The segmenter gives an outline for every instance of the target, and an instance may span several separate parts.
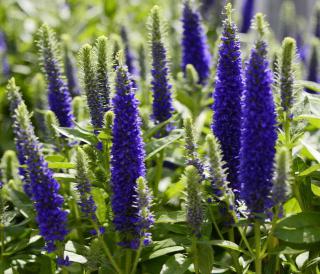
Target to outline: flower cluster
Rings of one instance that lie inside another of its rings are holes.
[[[42,64],[42,68],[47,80],[48,88],[48,100],[50,108],[56,115],[59,121],[61,127],[72,127],[73,123],[72,119],[73,119],[71,103],[71,97],[70,92],[67,85],[62,77],[58,49],[58,43],[55,37],[54,33],[49,27],[49,25],[42,25],[37,34],[38,37],[37,44],[39,51],[40,56],[40,60]]]
[[[156,5],[151,11],[150,22],[151,51],[152,57],[152,68],[151,72],[152,76],[152,80],[151,82],[153,94],[153,112],[152,116],[156,124],[163,122],[169,119],[172,115],[173,110],[171,92],[172,85],[169,82],[169,68],[167,62],[167,58],[166,49],[164,45],[163,38],[163,33],[161,29],[161,25],[159,13],[159,9]],[[166,131],[170,131],[170,126],[168,126]]]
[[[240,103],[244,88],[242,77],[242,71],[240,45],[239,37],[237,35],[237,30],[236,26],[231,19],[231,5],[227,4],[227,10],[228,18],[224,21],[223,30],[220,47],[219,48],[219,56],[215,88],[213,96],[214,100],[213,109],[213,116],[212,131],[220,143],[223,155],[223,160],[226,164],[225,166],[228,170],[228,180],[233,190],[239,191],[239,184],[237,179],[237,175],[239,163],[240,138],[241,116],[241,103]]]
[[[135,98],[134,90],[132,86],[132,82],[125,67],[119,66],[116,71],[115,87],[116,93],[113,99],[113,105],[115,118],[112,132],[113,142],[111,150],[111,180],[113,193],[112,202],[112,207],[114,214],[114,223],[116,230],[121,233],[123,246],[135,249],[140,239],[141,231],[139,208],[134,205],[136,201],[137,194],[137,187],[136,182],[139,177],[145,177],[145,169],[144,160],[145,154],[143,141],[142,139],[140,126],[141,122],[138,111],[138,102]]]
[[[252,213],[263,213],[271,205],[269,196],[272,186],[273,172],[274,168],[275,144],[277,139],[276,126],[276,118],[275,109],[272,92],[272,73],[269,68],[269,64],[266,58],[267,54],[267,44],[262,40],[258,40],[251,52],[250,58],[247,64],[245,75],[246,79],[245,83],[246,87],[244,94],[243,107],[243,114],[241,132],[241,143],[239,173],[239,181],[241,184],[241,196],[245,201],[249,211]]]
[[[210,74],[211,62],[211,56],[207,42],[206,33],[205,35],[201,21],[200,14],[196,11],[191,8],[189,0],[186,0],[184,3],[182,20],[183,24],[182,51],[182,68],[184,72],[188,64],[192,64],[196,70],[199,76],[199,83],[205,84]]]
[[[67,219],[67,212],[62,209],[64,200],[62,196],[59,195],[59,183],[53,178],[53,173],[48,167],[48,165],[43,156],[41,145],[35,135],[33,127],[30,120],[30,115],[27,110],[26,106],[22,100],[12,114],[14,117],[14,129],[16,145],[21,158],[26,166],[27,172],[30,180],[28,188],[31,194],[31,199],[33,200],[35,209],[37,213],[37,221],[39,226],[40,234],[43,236],[46,243],[46,249],[48,252],[52,252],[57,248],[56,243],[63,241],[68,232],[66,227]],[[13,79],[9,84],[8,92],[10,93],[9,98],[13,98],[14,101],[17,102],[17,89],[14,85]]]

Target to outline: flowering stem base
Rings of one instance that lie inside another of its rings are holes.
[[[256,274],[262,274],[262,265],[260,251],[261,253],[261,241],[260,243],[261,238],[260,225],[259,221],[255,221],[254,226],[254,230],[255,248],[255,254],[256,252],[255,259],[255,268]]]

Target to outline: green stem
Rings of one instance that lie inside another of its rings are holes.
[[[210,216],[213,224],[217,232],[220,239],[223,240],[224,238],[220,230],[220,229],[217,224],[213,213],[212,210],[212,208],[210,208],[209,211]]]
[[[255,258],[255,268],[256,274],[262,274],[262,265],[260,251],[261,253],[261,238],[260,225],[259,221],[255,221],[254,226],[254,230],[255,248],[256,253]]]
[[[131,257],[132,259],[131,255],[131,251],[132,250],[128,249],[127,248],[126,253],[125,268],[126,272],[124,273],[130,273],[131,263]]]
[[[153,189],[154,197],[157,197],[158,191],[159,182],[160,182],[162,176],[163,170],[164,153],[164,149],[162,149],[159,153],[156,164],[156,166],[155,170],[156,170],[155,176]]]
[[[275,228],[276,223],[278,219],[279,211],[279,206],[275,206],[274,217],[271,224],[271,229],[268,236],[266,241],[262,249],[262,253],[261,251],[262,258],[263,257],[267,249],[270,245],[270,242],[272,238]]]
[[[95,228],[96,232],[98,236],[99,241],[102,245],[102,247],[107,257],[114,268],[117,272],[118,274],[122,274],[123,273],[114,259],[110,251],[103,238],[103,234],[102,236],[101,234],[97,225],[97,224],[92,221],[93,225]]]
[[[143,244],[143,240],[141,239],[138,250],[137,250],[133,265],[132,269],[131,274],[135,274],[136,270],[139,260],[142,249]]]
[[[0,256],[0,273],[3,274],[5,269],[4,268],[4,255],[3,257],[4,251],[4,226],[0,221],[0,241],[1,245]],[[0,218],[1,220],[1,215]],[[0,198],[1,200],[1,196]]]
[[[238,259],[238,255],[236,251],[230,251],[230,255],[231,255],[234,262],[234,263],[236,270],[237,273],[242,274],[243,272],[243,270],[240,264]],[[234,233],[234,232],[233,228],[231,228],[228,233],[229,237],[229,241],[234,242],[235,242]]]
[[[194,267],[195,273],[197,274],[201,273],[199,271],[199,262],[198,257],[197,244],[197,240],[195,235],[193,235],[192,240],[192,251]]]

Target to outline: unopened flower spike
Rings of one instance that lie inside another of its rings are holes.
[[[95,213],[97,208],[93,199],[91,192],[91,183],[89,177],[89,172],[88,161],[85,152],[78,146],[76,153],[76,174],[75,178],[76,188],[79,194],[79,199],[78,203],[84,216],[91,219],[92,221],[96,222],[97,220]]]
[[[144,177],[139,177],[137,180],[137,184],[136,188],[137,196],[136,206],[138,207],[139,211],[139,216],[138,214],[139,221],[138,226],[141,226],[141,231],[142,229],[141,236],[144,247],[150,244],[152,240],[151,235],[149,231],[152,226],[153,226],[154,222],[154,216],[151,210],[152,202],[152,196],[148,187],[147,182]]]
[[[23,187],[26,194],[31,198],[32,194],[30,186],[30,177],[28,171],[24,166],[26,164],[25,157],[25,153],[24,149],[23,140],[17,139],[16,137],[15,141],[16,148],[18,160],[20,165],[19,169],[19,175],[20,175],[23,182]],[[16,86],[14,77],[13,79],[12,77],[8,82],[7,88],[7,92],[10,103],[10,112],[13,120],[13,124],[17,123],[16,122],[16,116],[15,111],[22,102],[23,100],[21,95],[19,91],[19,87]],[[13,127],[13,132],[15,136],[19,135],[18,134],[17,128]]]
[[[192,8],[189,0],[185,0],[183,4],[183,10],[182,21],[183,25],[182,48],[182,69],[185,73],[186,67],[188,64],[192,64],[195,68],[199,76],[199,84],[206,84],[207,80],[210,75],[211,65],[211,54],[208,46],[206,34],[202,25],[200,13]]]
[[[223,24],[223,30],[218,55],[219,55],[215,88],[213,95],[214,102],[213,105],[213,114],[212,131],[217,138],[221,146],[223,156],[223,160],[228,171],[228,180],[230,183],[230,187],[234,190],[236,194],[239,193],[240,186],[237,178],[239,162],[240,139],[241,109],[241,98],[243,93],[244,87],[242,76],[242,64],[239,39],[236,26],[232,20],[232,6],[230,3],[226,5],[226,18]]]
[[[247,33],[250,29],[251,21],[253,17],[254,13],[255,0],[245,0],[243,1],[242,12],[242,24],[240,32],[243,33]]]
[[[101,100],[103,108],[103,111],[106,112],[111,109],[110,102],[110,94],[111,90],[109,80],[109,70],[107,50],[108,50],[108,41],[107,37],[103,36],[100,36],[97,40],[95,45],[97,53],[96,52],[97,58],[96,76],[97,78],[97,88],[100,95]]]
[[[169,81],[169,69],[167,57],[167,51],[163,39],[164,34],[158,6],[156,6],[151,10],[151,14],[149,19],[150,23],[149,30],[150,34],[150,42],[152,62],[152,71],[151,69],[152,78],[151,82],[153,95],[153,101],[152,108],[153,110],[152,117],[156,124],[163,122],[169,119],[172,115],[173,110],[171,90],[172,86]],[[171,129],[171,125],[168,125],[162,135],[166,135]]]
[[[134,249],[138,248],[142,231],[139,225],[139,208],[133,206],[137,196],[136,185],[136,180],[140,177],[145,177],[146,172],[144,163],[145,153],[141,130],[141,120],[139,116],[138,105],[138,101],[136,100],[132,81],[126,67],[120,64],[117,68],[116,72],[115,87],[116,93],[113,99],[114,122],[112,130],[112,137],[113,139],[111,151],[111,184],[113,193],[112,200],[112,208],[114,215],[113,222],[116,230],[120,233],[121,239],[120,245],[125,247]]]
[[[187,222],[192,231],[195,236],[200,237],[201,235],[201,227],[204,220],[204,212],[202,202],[201,183],[200,185],[201,179],[197,169],[193,166],[187,166],[184,175],[183,180],[184,178],[187,188],[187,199],[186,203],[187,211]]]
[[[289,37],[287,37],[283,40],[282,47],[281,69],[280,72],[280,85],[281,101],[281,105],[282,109],[290,115],[290,112],[293,105],[294,97],[294,68],[293,70],[294,63],[294,59],[296,52],[296,43],[294,39]]]
[[[238,178],[241,185],[240,197],[244,200],[247,206],[249,213],[253,214],[258,213],[265,213],[267,209],[271,207],[271,200],[270,198],[274,168],[275,148],[277,138],[276,117],[272,91],[273,78],[267,57],[267,45],[264,40],[260,39],[256,41],[247,64],[245,73],[246,79],[246,86],[243,99],[242,110],[241,147],[239,157],[240,161]]]
[[[46,249],[49,253],[55,251],[57,248],[57,244],[63,242],[68,233],[67,228],[67,212],[62,209],[64,201],[63,197],[59,193],[60,184],[53,178],[53,173],[48,167],[48,163],[45,161],[41,145],[35,135],[33,127],[30,120],[30,116],[25,104],[22,100],[13,112],[14,118],[14,132],[16,145],[27,171],[29,177],[28,190],[31,195],[29,195],[33,202],[37,215],[36,219],[40,230],[40,235],[44,238],[46,245]],[[9,97],[13,98],[18,91],[14,85],[14,81],[9,82],[8,91]]]
[[[95,76],[95,69],[93,61],[93,53],[92,48],[88,43],[81,48],[79,55],[81,65],[83,73],[83,84],[87,99],[88,106],[90,111],[91,121],[94,128],[103,128],[103,119],[104,111],[101,99],[101,95],[98,90],[97,84],[97,80]]]
[[[290,165],[291,165],[289,157],[289,152],[287,148],[283,147],[278,151],[276,159],[276,168],[275,175],[273,181],[272,195],[273,201],[275,205],[281,205],[286,201],[290,194]]]
[[[56,145],[59,150],[59,144],[60,140],[59,135],[56,130],[55,127],[58,127],[59,125],[56,115],[52,111],[48,110],[49,111],[46,111],[44,118],[45,118],[46,132],[46,138],[49,143],[54,144]]]
[[[197,150],[198,146],[195,139],[192,119],[189,117],[184,120],[185,137],[185,141],[186,161],[187,165],[193,165],[198,171],[198,172],[202,179],[206,178],[205,177],[204,170],[204,166],[200,158],[199,154]]]
[[[10,150],[6,150],[2,157],[1,161],[0,170],[2,170],[2,180],[4,183],[8,183],[11,179],[15,179],[16,177],[16,172],[18,165],[18,160],[15,151]]]
[[[73,119],[71,103],[71,97],[69,89],[62,76],[60,61],[60,57],[58,47],[58,43],[54,32],[48,25],[44,24],[40,28],[37,34],[37,44],[39,52],[40,59],[42,66],[43,71],[46,77],[48,89],[48,101],[50,108],[56,115],[59,121],[60,126],[65,127],[72,127],[73,125],[72,119]]]
[[[223,168],[224,163],[222,159],[222,154],[220,145],[217,139],[214,135],[210,134],[206,137],[206,142],[208,146],[209,173],[213,191],[213,193],[216,197],[220,199],[226,194],[228,185],[227,178],[226,170]]]

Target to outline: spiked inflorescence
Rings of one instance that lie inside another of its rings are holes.
[[[103,110],[105,112],[109,111],[111,109],[110,98],[110,94],[111,90],[109,81],[108,70],[109,70],[108,66],[108,62],[107,49],[108,41],[107,37],[103,36],[102,36],[97,39],[96,43],[97,59],[96,73],[97,83],[97,87],[98,91],[100,94]]]
[[[98,90],[95,72],[95,69],[93,61],[93,55],[92,48],[89,44],[85,44],[82,48],[79,53],[81,65],[83,72],[83,83],[85,92],[87,97],[87,101],[90,112],[91,120],[93,127],[98,128],[103,128],[103,121],[104,109],[103,104],[101,99],[101,95]]]
[[[28,188],[28,193],[33,201],[35,209],[37,213],[37,220],[39,227],[40,233],[43,237],[46,243],[46,249],[49,253],[55,251],[57,247],[57,243],[63,241],[68,232],[66,228],[67,218],[67,212],[62,209],[64,198],[58,194],[60,186],[53,176],[53,172],[48,167],[48,165],[43,156],[41,145],[34,133],[34,129],[30,120],[30,115],[27,110],[26,106],[20,97],[20,101],[17,107],[12,113],[14,117],[14,126],[15,140],[19,156],[26,167],[27,173],[29,177]],[[10,99],[16,102],[18,92],[14,84],[14,79],[9,82],[8,92]]]
[[[89,177],[89,172],[88,165],[85,152],[79,147],[78,147],[76,155],[76,180],[75,178],[76,186],[77,190],[79,193],[80,198],[78,203],[84,216],[89,218],[93,221],[95,222],[96,221],[96,217],[95,213],[97,208],[93,199],[93,197],[91,194],[91,185]]]
[[[270,193],[272,186],[272,180],[274,167],[275,147],[277,138],[276,127],[276,118],[271,86],[272,86],[272,73],[269,68],[269,64],[266,58],[267,52],[267,44],[262,40],[258,40],[252,50],[246,69],[246,88],[244,93],[244,97],[242,111],[243,118],[242,122],[240,159],[239,172],[239,181],[241,184],[241,198],[245,201],[250,213],[264,213],[271,206],[270,199]]]
[[[200,15],[197,11],[194,11],[191,7],[190,0],[184,1],[182,22],[183,22],[182,52],[182,68],[184,72],[188,64],[192,64],[196,70],[199,76],[199,84],[205,84],[207,80],[210,75],[211,61],[211,56],[207,42],[207,38],[202,25]]]
[[[245,0],[242,9],[242,24],[240,32],[243,33],[247,33],[249,30],[251,25],[251,21],[253,17],[254,12],[254,8],[255,0]]]
[[[186,161],[187,165],[191,165],[195,167],[198,171],[198,172],[202,179],[206,178],[205,177],[204,170],[204,166],[202,162],[198,153],[198,146],[195,139],[193,125],[192,119],[189,117],[184,120],[185,137],[185,141]]]
[[[223,196],[226,192],[228,186],[227,185],[227,175],[225,170],[223,167],[222,153],[221,150],[220,145],[217,139],[214,135],[211,134],[207,136],[206,140],[208,147],[209,169],[210,178],[214,195],[218,198],[222,198]]]
[[[319,45],[318,41],[313,41],[311,54],[309,62],[308,73],[307,80],[319,83],[320,78],[319,77],[319,58],[318,53],[319,55],[318,49]],[[316,94],[316,92],[310,89],[306,89],[307,92],[314,94]]]
[[[65,127],[72,127],[73,125],[72,119],[73,119],[71,103],[71,99],[70,92],[62,76],[59,56],[58,47],[58,43],[54,33],[46,24],[42,25],[37,34],[37,44],[38,48],[43,71],[46,77],[48,88],[48,101],[50,108],[56,115],[59,121],[60,126]]]
[[[239,163],[240,137],[241,115],[241,98],[244,88],[242,77],[242,71],[240,45],[239,37],[237,35],[237,28],[231,19],[231,11],[232,7],[229,3],[227,6],[227,18],[224,22],[223,29],[219,51],[219,57],[217,71],[217,76],[215,88],[213,96],[214,98],[212,131],[220,143],[223,155],[223,161],[226,163],[225,166],[228,170],[228,180],[232,189],[237,193],[240,187],[237,177]]]
[[[167,55],[165,46],[163,40],[163,32],[159,13],[159,9],[156,5],[151,11],[150,20],[150,38],[152,61],[152,68],[151,72],[152,76],[152,80],[151,82],[153,94],[153,105],[152,103],[153,111],[152,117],[156,124],[163,122],[169,119],[172,115],[173,110],[171,94],[171,90],[172,86],[169,82],[169,68],[167,62]],[[170,129],[170,124],[166,129],[166,134]]]
[[[275,175],[273,181],[272,193],[272,197],[274,204],[278,205],[282,205],[287,199],[289,197],[290,191],[290,164],[289,153],[287,149],[286,148],[282,148],[277,154],[276,165],[276,170]]]
[[[282,47],[282,59],[280,75],[280,84],[281,102],[281,106],[284,112],[290,112],[293,104],[294,96],[294,79],[293,66],[294,58],[296,50],[296,44],[293,38],[288,37],[283,40]]]
[[[201,226],[204,220],[204,214],[202,202],[202,197],[200,188],[201,184],[200,183],[201,179],[197,170],[194,166],[187,166],[185,172],[184,177],[187,187],[187,200],[186,204],[187,208],[187,222],[191,229],[194,235],[199,237],[201,230]]]
[[[114,224],[117,231],[119,231],[122,239],[121,244],[126,247],[135,249],[140,240],[141,230],[139,213],[140,209],[134,206],[137,195],[136,184],[137,178],[145,176],[145,168],[144,159],[145,155],[144,146],[141,134],[141,122],[138,110],[138,102],[135,97],[133,85],[126,68],[120,65],[116,71],[115,87],[116,93],[113,99],[113,105],[115,118],[112,133],[113,142],[111,150],[111,183],[113,192],[112,203],[112,207],[114,214]]]

